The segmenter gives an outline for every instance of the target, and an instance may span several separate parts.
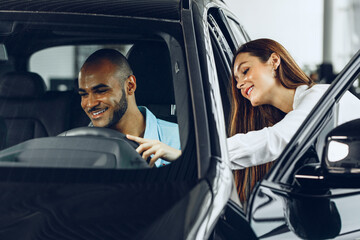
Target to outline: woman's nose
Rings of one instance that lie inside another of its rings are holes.
[[[240,90],[243,88],[244,84],[242,81],[238,81],[236,87]]]

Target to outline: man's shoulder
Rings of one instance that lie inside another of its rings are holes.
[[[159,139],[160,141],[165,143],[174,148],[179,149],[180,149],[180,140],[178,124],[160,119],[157,119],[158,127]]]
[[[171,136],[172,139],[175,136],[177,139],[179,135],[179,128],[177,123],[175,123],[167,121],[161,119],[157,119],[157,122],[159,134],[161,138],[166,138],[169,136]]]
[[[158,125],[159,125],[163,127],[176,128],[178,128],[178,124],[173,122],[168,121],[157,118]]]
[[[147,124],[148,123],[151,123],[151,125],[155,123],[156,122],[159,127],[162,128],[173,128],[177,129],[179,124],[172,122],[157,118],[149,109],[144,106],[138,106],[139,110],[142,112],[146,119]]]

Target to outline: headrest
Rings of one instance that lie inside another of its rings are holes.
[[[134,44],[127,54],[128,61],[137,80],[137,88],[135,94],[136,100],[138,105],[159,104],[175,104],[173,85],[171,62],[170,61],[169,51],[165,42],[141,42]]]
[[[36,98],[42,95],[46,90],[46,86],[44,81],[41,76],[35,73],[31,72],[8,72],[1,77],[0,82],[0,97],[15,98]]]

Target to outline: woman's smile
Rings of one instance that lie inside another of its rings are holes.
[[[273,66],[270,61],[263,62],[258,58],[247,53],[240,53],[236,58],[234,66],[234,75],[236,78],[237,83],[237,87],[241,90],[243,97],[249,100],[253,106],[257,106],[267,104],[272,104],[274,93],[279,87],[277,80],[273,77],[272,72]],[[254,95],[254,89],[257,92]]]
[[[248,87],[245,92],[248,97],[250,97],[250,94],[254,88],[254,85],[253,85],[249,87]]]

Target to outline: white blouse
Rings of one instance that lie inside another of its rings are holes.
[[[237,134],[227,139],[228,150],[231,164],[231,168],[235,170],[262,164],[275,160],[280,154],[315,105],[322,96],[329,86],[328,84],[317,84],[310,88],[306,85],[302,85],[296,88],[293,105],[293,110],[286,114],[282,120],[270,127],[255,131],[251,131],[245,134]],[[340,124],[360,117],[360,100],[349,92],[346,92],[340,101],[339,108],[338,124]]]

